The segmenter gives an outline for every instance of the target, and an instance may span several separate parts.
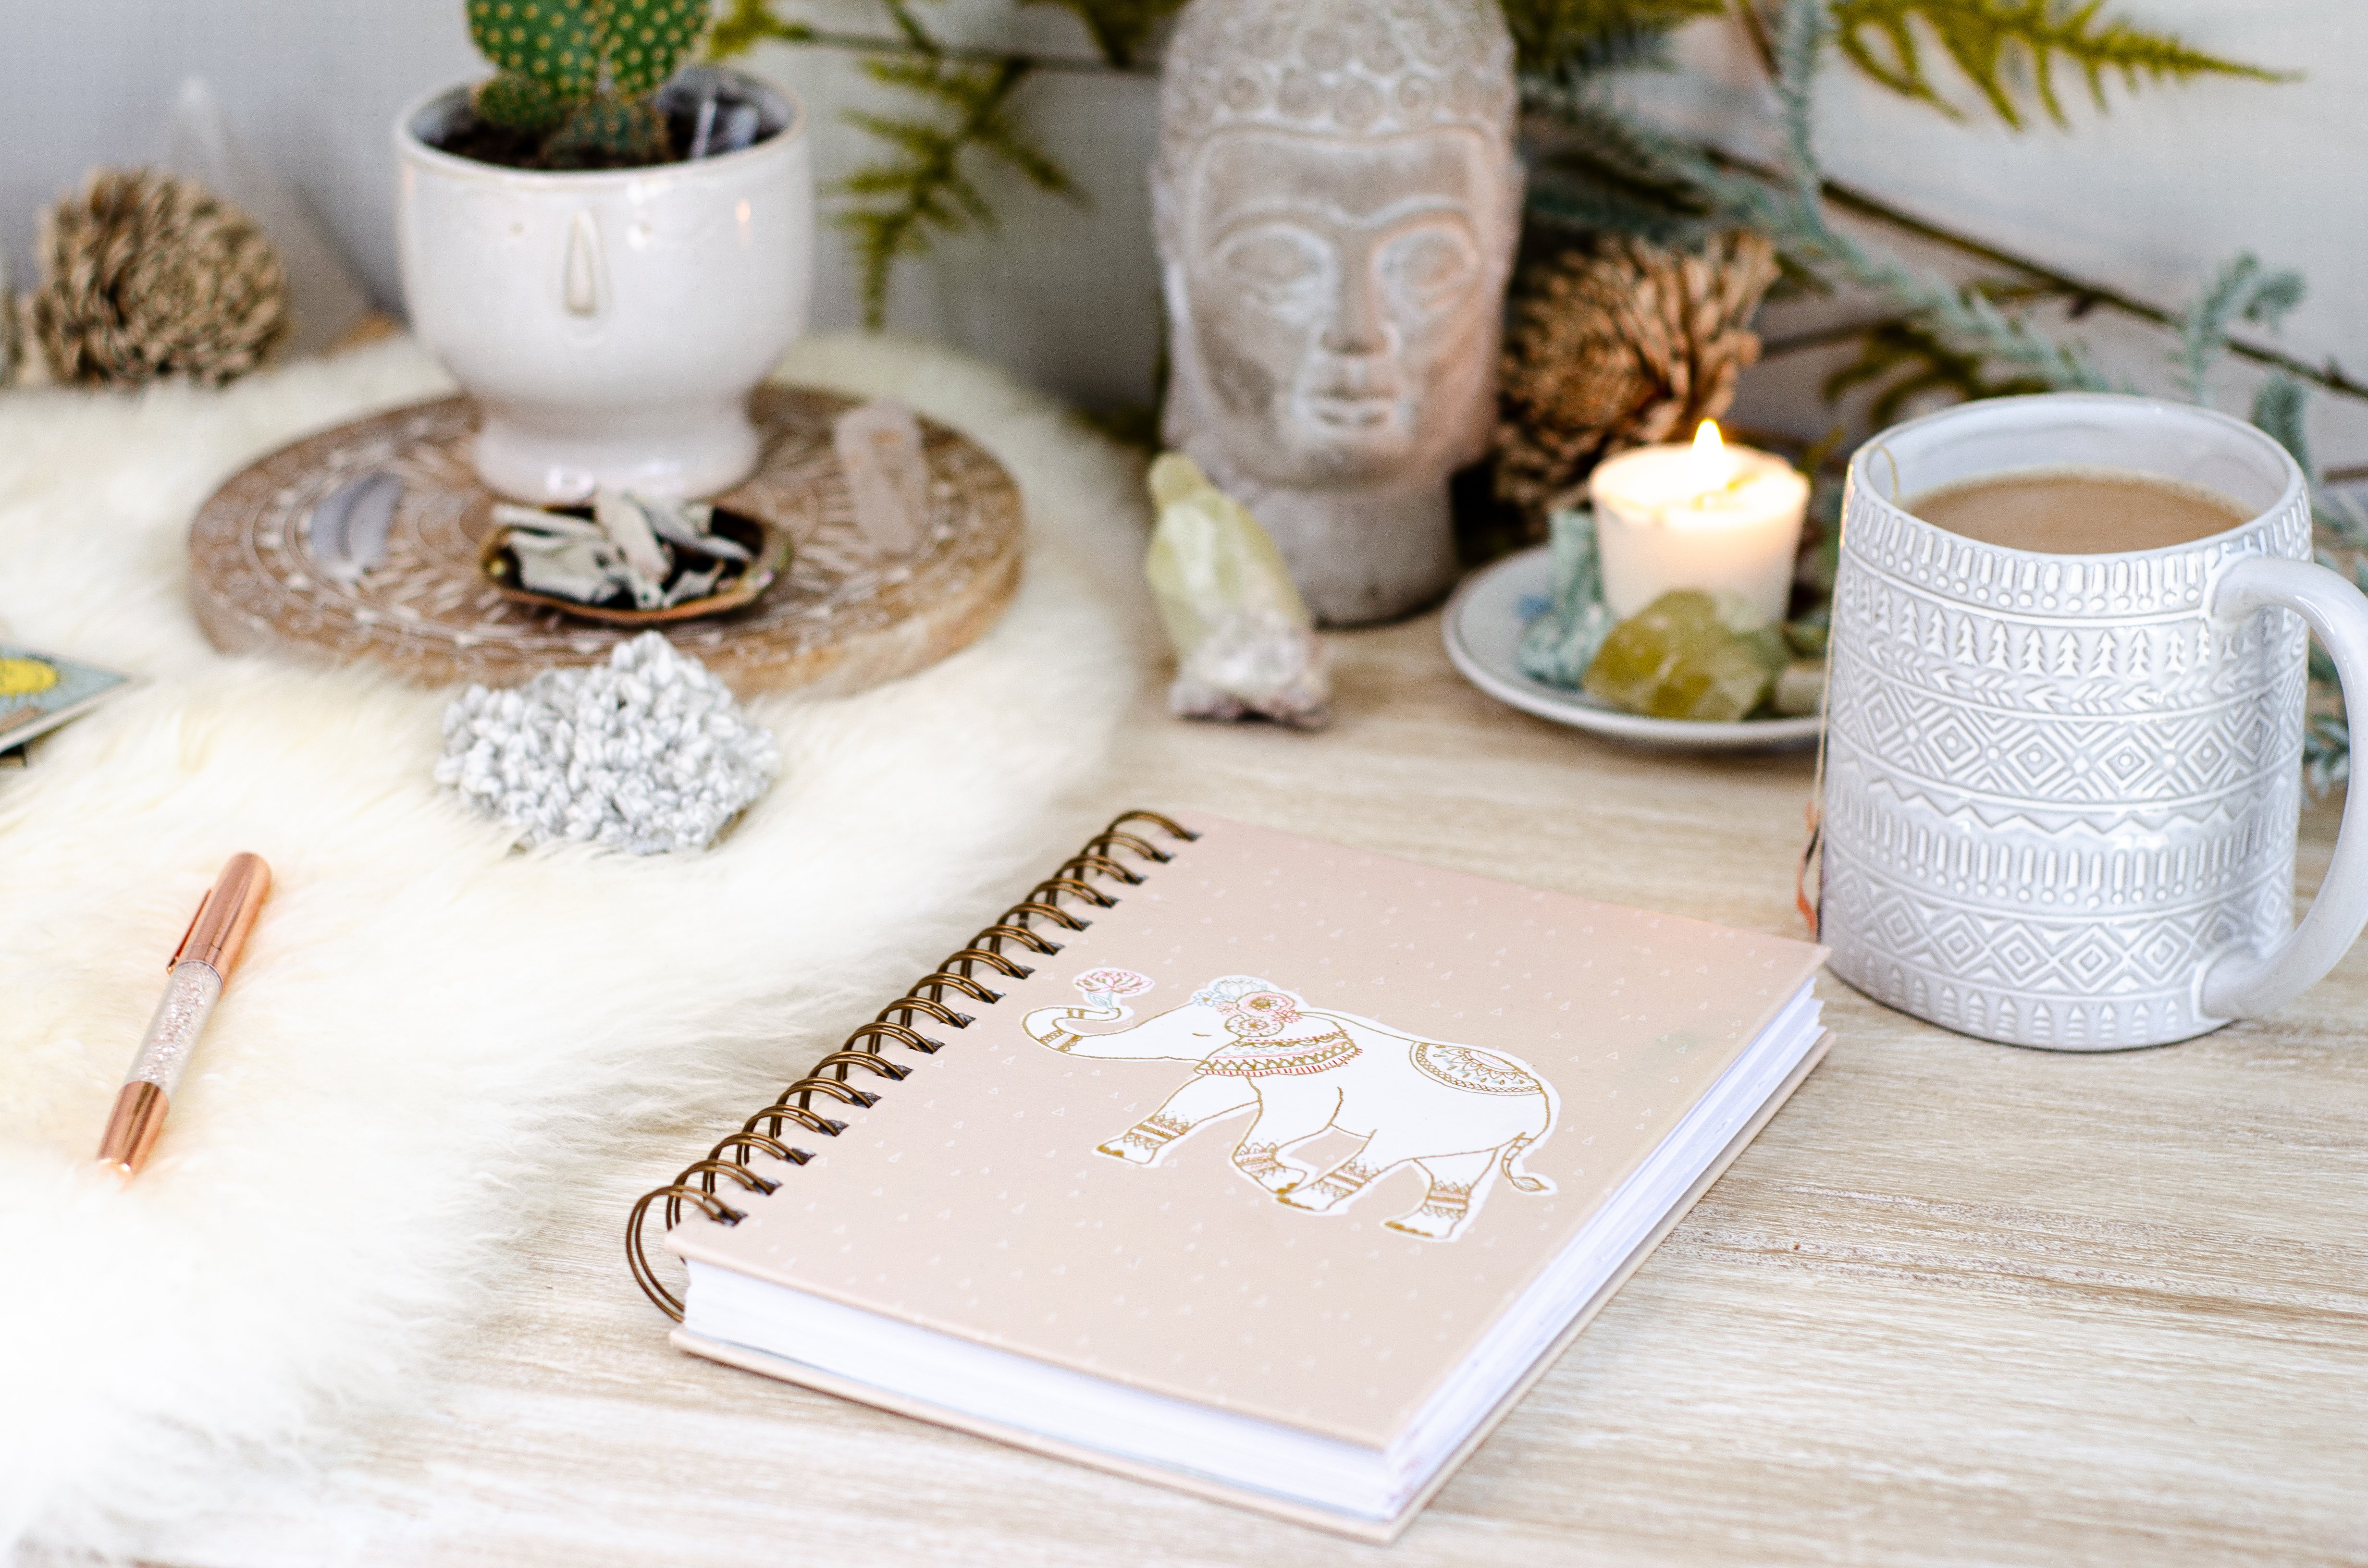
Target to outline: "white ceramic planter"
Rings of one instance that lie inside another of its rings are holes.
[[[747,414],[747,396],[804,328],[811,288],[815,224],[806,118],[792,98],[734,73],[736,88],[760,104],[765,138],[742,151],[703,160],[612,171],[528,172],[459,158],[428,143],[464,101],[465,87],[432,95],[404,111],[396,123],[398,256],[412,327],[484,407],[476,454],[479,475],[498,493],[540,503],[578,499],[598,483],[670,494],[712,495],[740,483],[757,465],[759,439]]]

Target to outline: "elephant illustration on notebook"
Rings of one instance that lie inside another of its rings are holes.
[[[1027,1013],[1022,1027],[1036,1042],[1067,1054],[1093,1059],[1192,1062],[1192,1074],[1152,1114],[1098,1147],[1097,1153],[1139,1165],[1156,1165],[1171,1146],[1207,1124],[1255,1111],[1230,1156],[1234,1169],[1291,1208],[1316,1214],[1337,1212],[1378,1178],[1406,1164],[1418,1167],[1429,1184],[1421,1203],[1387,1221],[1388,1228],[1425,1239],[1452,1242],[1468,1230],[1498,1176],[1522,1193],[1552,1192],[1554,1183],[1522,1169],[1523,1154],[1549,1136],[1559,1111],[1554,1090],[1531,1066],[1507,1052],[1424,1040],[1356,1015],[1310,1006],[1302,995],[1255,976],[1235,974],[1212,979],[1180,1006],[1137,1019],[1127,999],[1153,989],[1154,982],[1135,971],[1100,967],[1075,978],[1085,1005],[1047,1006]],[[1292,1147],[1331,1130],[1364,1139],[1356,1152],[1322,1172],[1288,1157]],[[1077,1026],[1125,1025],[1089,1034]]]

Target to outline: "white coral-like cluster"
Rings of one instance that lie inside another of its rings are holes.
[[[435,776],[484,812],[518,827],[526,844],[553,839],[597,842],[637,854],[702,849],[768,787],[779,767],[778,748],[770,733],[744,716],[722,680],[652,631],[617,646],[606,666],[547,671],[518,687],[498,690],[473,684],[448,707],[443,721],[445,744]]]

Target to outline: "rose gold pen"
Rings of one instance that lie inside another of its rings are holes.
[[[209,891],[168,963],[169,983],[116,1102],[98,1154],[99,1161],[128,1176],[143,1166],[162,1129],[169,1101],[186,1069],[189,1056],[239,955],[271,881],[268,864],[253,853],[234,855]]]

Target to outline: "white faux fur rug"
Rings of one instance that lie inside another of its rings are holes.
[[[170,1550],[169,1524],[227,1467],[333,1450],[341,1414],[404,1396],[406,1369],[504,1288],[503,1250],[549,1191],[602,1159],[605,1126],[729,1080],[743,1098],[812,1057],[828,1029],[938,956],[1082,828],[1061,787],[1092,769],[1140,676],[1148,609],[1134,575],[1146,522],[1137,468],[1042,400],[974,363],[915,347],[841,337],[801,345],[782,378],[872,394],[893,390],[993,449],[1020,481],[1031,525],[1026,584],[984,642],[923,674],[850,699],[755,703],[780,742],[784,776],[716,850],[635,859],[570,846],[521,855],[430,782],[444,694],[401,686],[364,669],[324,672],[213,653],[185,607],[184,535],[196,506],[236,467],[297,434],[447,389],[442,374],[407,341],[300,366],[219,392],[0,394],[0,637],[143,674],[148,685],[42,742],[28,771],[0,774],[0,1541],[111,1554]],[[194,903],[227,856],[248,848],[271,862],[276,887],[147,1172],[126,1188],[93,1168],[95,1142]]]

